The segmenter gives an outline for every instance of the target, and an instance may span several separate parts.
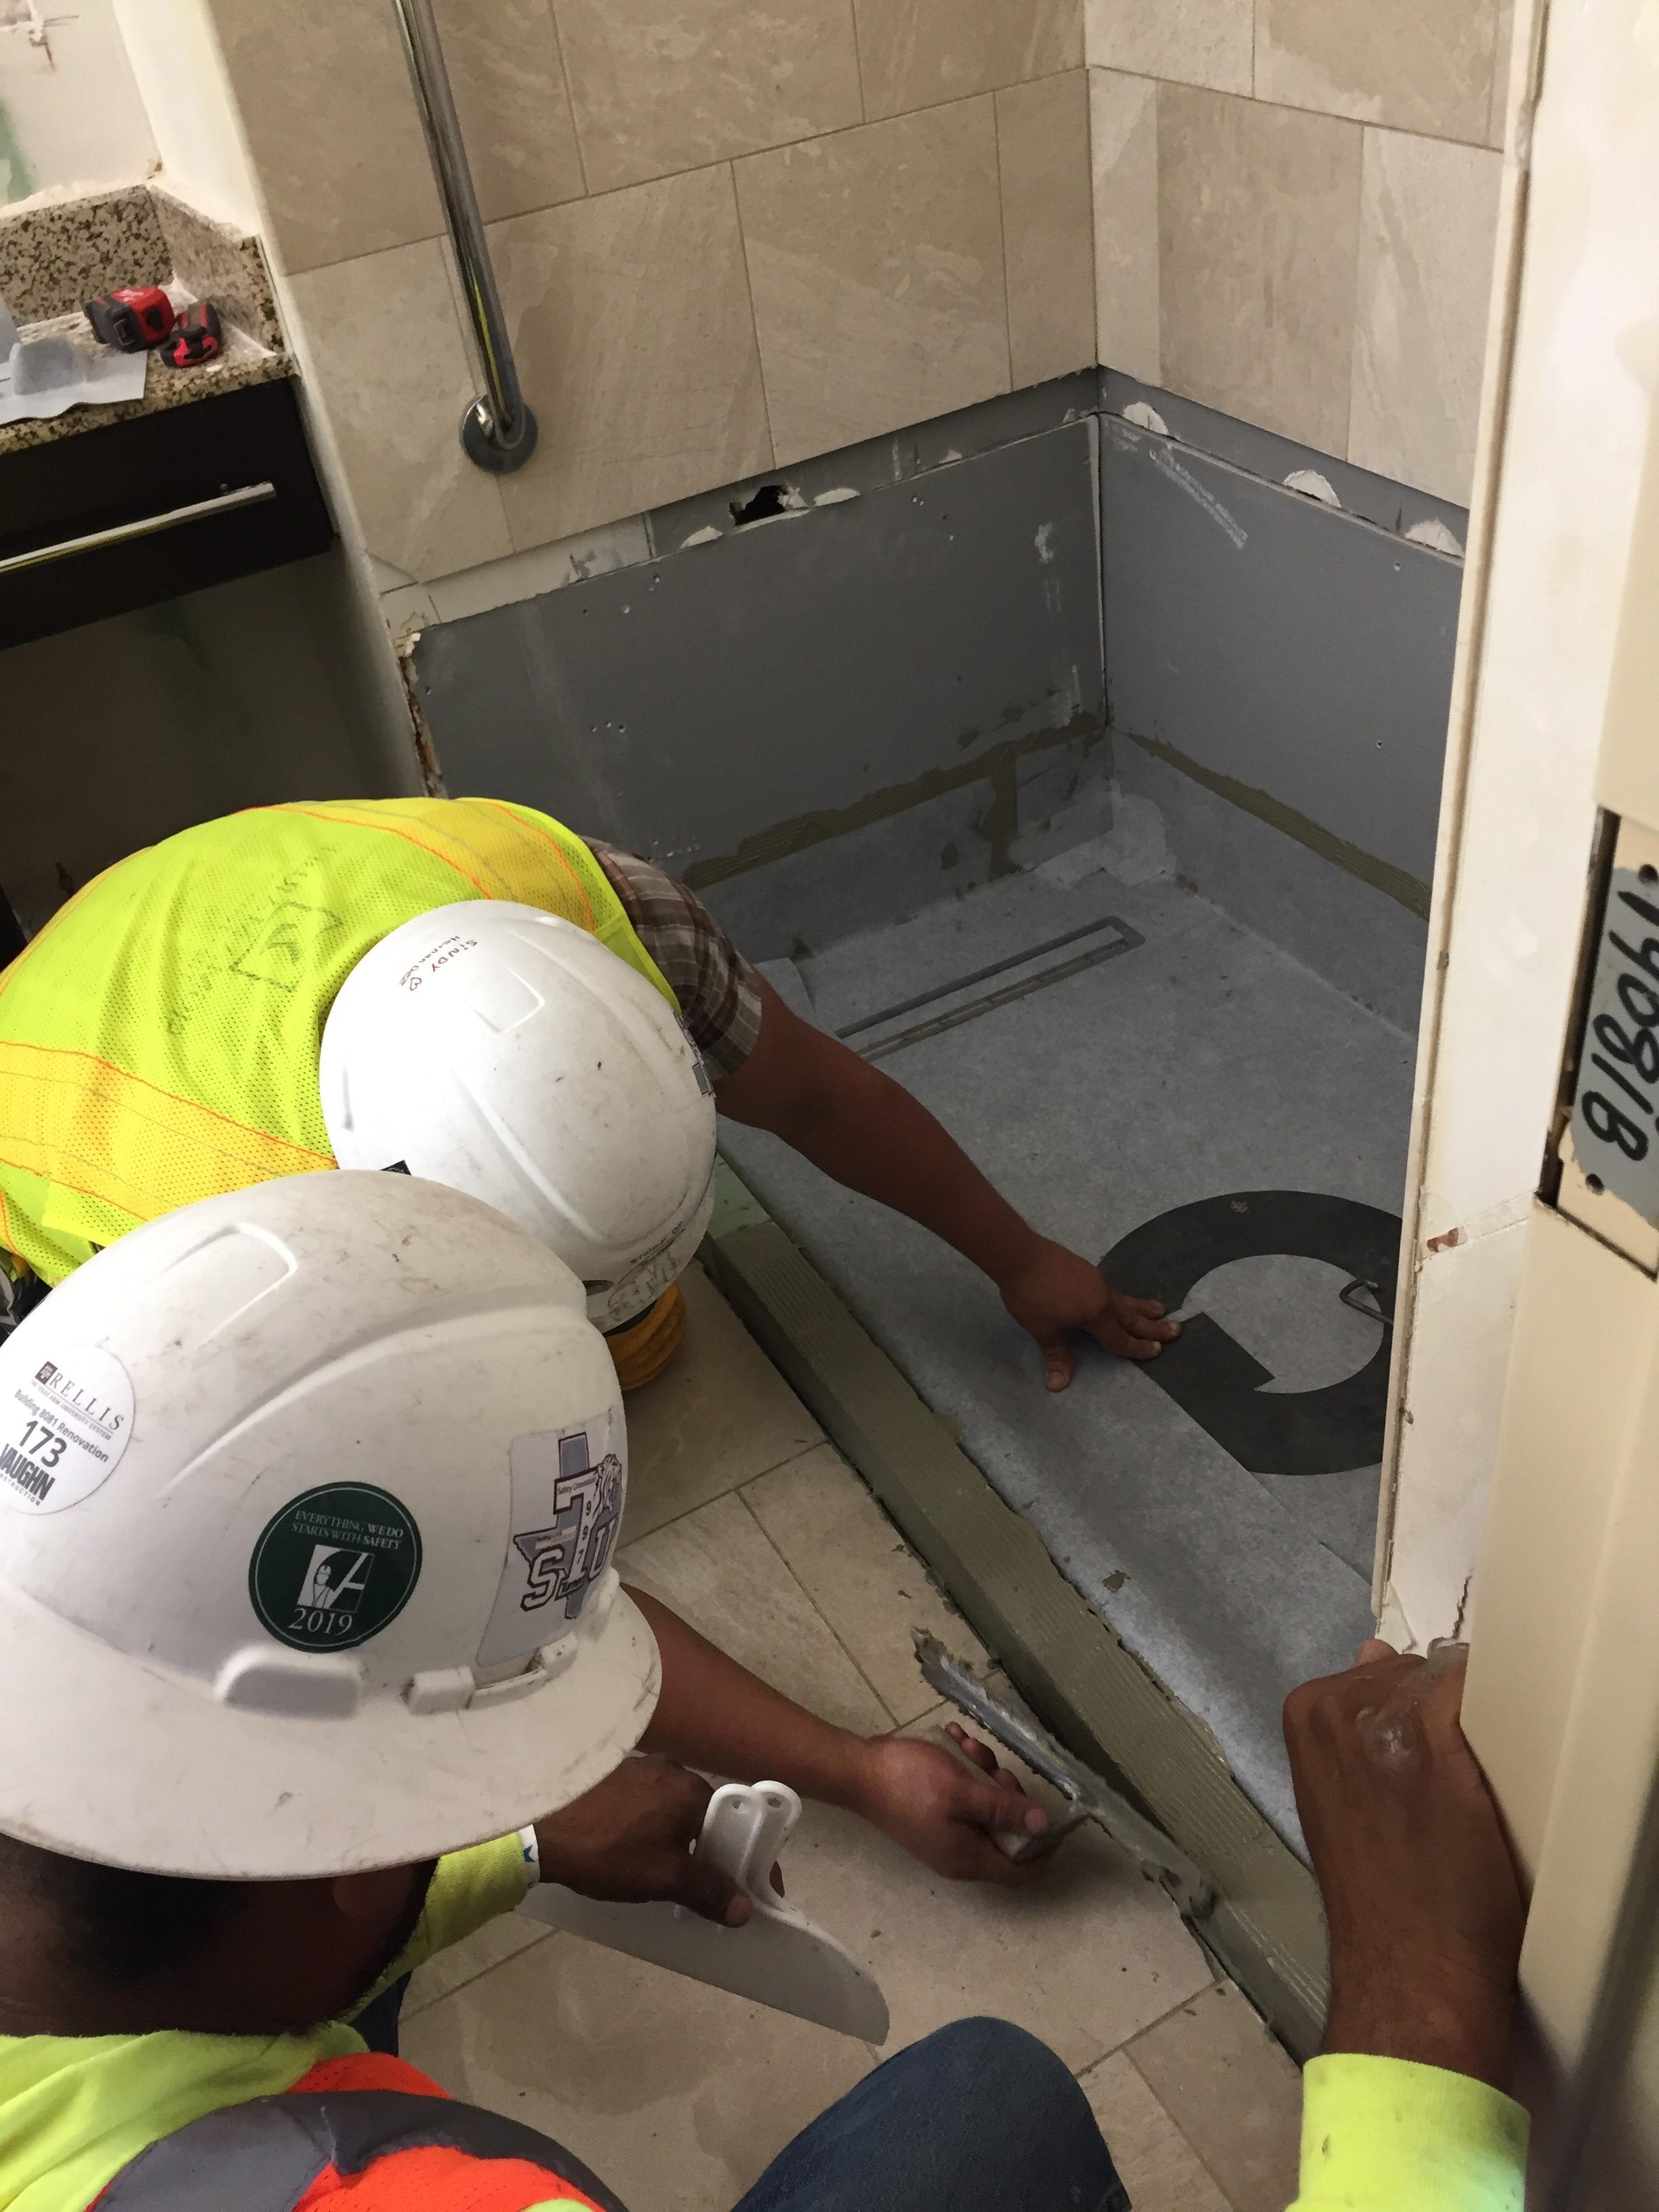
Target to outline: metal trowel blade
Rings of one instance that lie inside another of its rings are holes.
[[[1205,1917],[1214,1904],[1214,1888],[1207,1875],[1158,1827],[1100,1777],[1073,1756],[1037,1723],[1000,1700],[929,1632],[915,1627],[913,1638],[921,1670],[931,1686],[1101,1826],[1143,1871],[1165,1887],[1187,1918]]]

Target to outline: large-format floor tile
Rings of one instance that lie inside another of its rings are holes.
[[[1130,2060],[1119,2052],[1107,2057],[1082,2075],[1081,2083],[1137,2212],[1232,2212],[1219,2187]]]
[[[792,1899],[869,1965],[884,1987],[892,2019],[891,2048],[905,2045],[956,2018],[981,2014],[1005,2017],[1042,2037],[1073,2069],[1083,2068],[1211,1984],[1210,1966],[1164,1893],[1133,1872],[1103,1834],[1091,1826],[1078,1830],[1017,1889],[951,1881],[938,1875],[850,1814],[813,1804],[784,1855],[783,1871]]]
[[[692,9],[682,0],[559,0],[559,18],[590,187],[598,192],[853,125],[863,120],[853,21],[845,0],[702,0]]]
[[[871,118],[893,115],[1068,70],[1083,60],[1081,0],[854,0],[866,106]]]
[[[988,97],[956,103],[751,157],[735,165],[771,429],[780,465],[910,425],[1009,389],[1010,376],[994,101]]]
[[[476,468],[465,458],[458,436],[461,414],[477,387],[454,307],[441,247],[435,239],[306,272],[292,280],[320,390],[368,551],[419,580],[506,556],[512,548],[497,479]]]
[[[1239,1991],[1223,1983],[1187,2003],[1134,2041],[1126,2053],[1219,2185],[1236,2212],[1280,2212],[1296,2193],[1301,2118],[1300,2073]]]
[[[1087,0],[1087,54],[1090,64],[1164,80],[1194,83],[1218,90],[1249,94],[1252,88],[1254,0]]]
[[[491,225],[489,239],[525,391],[540,422],[540,444],[530,464],[499,481],[514,545],[521,550],[758,471],[771,458],[731,172],[719,166]]]
[[[1103,365],[1154,385],[1161,384],[1158,123],[1158,86],[1144,77],[1090,68],[1097,360]]]
[[[1480,143],[1487,133],[1494,65],[1496,0],[1257,0],[1255,91],[1261,99]]]
[[[1089,93],[1086,72],[1079,70],[998,92],[996,111],[1005,244],[1012,376],[1016,390],[1093,364],[1095,327]]]
[[[629,1452],[628,1497],[622,1535],[626,1544],[820,1444],[823,1433],[703,1273],[695,1265],[680,1280],[688,1306],[688,1328],[680,1351],[659,1376],[624,1400]]]
[[[909,1634],[912,1625],[930,1629],[957,1656],[976,1662],[983,1659],[982,1648],[955,1609],[929,1581],[925,1570],[858,1476],[827,1443],[749,1485],[744,1497],[768,1535],[896,1720],[908,1723],[935,1706],[938,1698],[920,1673]]]
[[[415,1972],[401,2013],[406,2022],[473,1980],[538,1943],[555,1940],[546,1924],[511,1911],[489,1920],[465,1940],[439,1952]]]
[[[1502,167],[1499,152],[1394,131],[1365,131],[1349,459],[1358,465],[1466,505],[1469,500],[1478,425]]]
[[[1362,133],[1354,124],[1176,85],[1164,85],[1158,93],[1163,383],[1179,393],[1329,453],[1343,452],[1347,431],[1358,244]]]
[[[673,1607],[698,1632],[785,1695],[825,1718],[865,1735],[885,1732],[891,1717],[769,1540],[740,1496],[721,1498],[623,1549],[617,1561],[623,1577]]]
[[[529,1949],[417,2015],[402,2039],[404,2055],[453,2093],[544,2130],[576,2154],[628,2204],[678,2212],[726,2212],[784,2144],[870,2069],[872,2056],[862,2044],[571,1937],[557,1936]]]

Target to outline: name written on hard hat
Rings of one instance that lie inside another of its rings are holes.
[[[31,1374],[15,1383],[0,1401],[0,1498],[21,1510],[37,1512],[61,1510],[86,1498],[112,1474],[126,1447],[134,1419],[131,1382],[118,1360],[98,1346],[49,1347],[43,1344]]]

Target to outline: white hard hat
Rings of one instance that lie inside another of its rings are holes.
[[[625,1437],[617,1376],[572,1273],[551,1254],[491,1210],[453,1190],[395,1176],[325,1173],[268,1182],[191,1206],[131,1232],[70,1276],[0,1346],[0,1831],[61,1852],[146,1871],[234,1879],[318,1876],[416,1861],[526,1825],[594,1785],[635,1746],[659,1685],[655,1642],[610,1565],[625,1488]]]
[[[471,1193],[507,1214],[558,1253],[583,1280],[595,1325],[613,1330],[644,1311],[690,1263],[712,1212],[715,1134],[712,1089],[698,1054],[672,1006],[638,972],[581,927],[531,906],[485,900],[434,909],[394,929],[358,962],[337,994],[325,1026],[319,1067],[323,1114],[341,1168],[400,1169]]]

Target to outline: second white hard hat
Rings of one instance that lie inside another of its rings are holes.
[[[396,1176],[314,1173],[209,1199],[135,1231],[74,1273],[0,1346],[0,1830],[57,1851],[153,1872],[238,1879],[322,1875],[416,1861],[526,1825],[594,1785],[634,1747],[651,1716],[659,1680],[654,1640],[610,1565],[624,1498],[626,1450],[619,1388],[606,1346],[585,1316],[580,1285],[557,1257],[490,1209],[456,1191]]]
[[[367,953],[346,979],[326,1019],[319,1060],[320,1097],[331,1143],[341,1168],[398,1169],[468,1191],[505,1212],[562,1257],[585,1282],[590,1316],[601,1329],[616,1329],[645,1310],[690,1263],[712,1212],[715,1130],[712,1089],[696,1050],[672,1006],[644,977],[586,931],[533,907],[483,900],[434,910],[400,926]]]

